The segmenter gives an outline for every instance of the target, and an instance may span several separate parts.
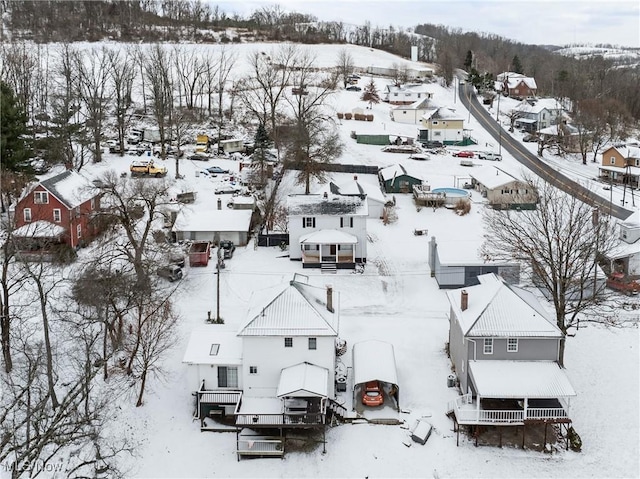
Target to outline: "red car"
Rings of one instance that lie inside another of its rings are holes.
[[[378,381],[371,381],[366,383],[363,389],[362,398],[362,403],[366,406],[371,406],[373,407],[382,405],[384,402],[384,397],[382,389]]]
[[[453,156],[460,157],[468,158],[472,158],[474,157],[474,153],[471,151],[461,151],[453,153]]]

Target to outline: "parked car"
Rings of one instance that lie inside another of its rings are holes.
[[[523,137],[523,142],[536,142],[538,141],[538,137],[536,135],[530,134],[528,134]]]
[[[453,155],[453,156],[458,157],[469,158],[473,158],[474,156],[474,152],[470,151],[463,150],[463,151],[454,152]]]
[[[223,240],[221,241],[220,242],[219,247],[222,251],[223,257],[225,259],[230,259],[232,258],[236,248],[233,242],[228,240]]]
[[[496,153],[490,152],[479,152],[478,155],[479,158],[484,160],[495,161],[501,161],[502,159],[501,155]]]
[[[183,268],[185,265],[185,261],[186,257],[185,254],[184,254],[180,252],[176,251],[174,252],[170,252],[168,256],[169,262],[172,265],[179,266],[177,267]]]
[[[444,146],[442,142],[440,141],[426,141],[421,143],[424,148],[441,148]]]
[[[347,91],[355,91],[357,92],[362,91],[362,88],[356,85],[351,85],[346,88]]]
[[[218,174],[229,174],[229,170],[221,168],[222,167],[217,166],[213,166],[206,169],[206,170],[209,174],[214,176]]]
[[[382,405],[384,402],[384,397],[382,389],[378,381],[370,381],[366,383],[363,389],[362,396],[362,405],[369,406],[373,407]]]
[[[209,161],[209,157],[205,155],[197,154],[193,154],[188,157],[189,160],[196,161]]]
[[[216,187],[214,191],[215,194],[233,194],[240,193],[242,189],[239,185],[230,183],[226,184],[222,184]]]
[[[161,267],[157,270],[157,274],[161,277],[166,279],[172,282],[182,279],[183,275],[182,269],[176,265],[169,265]]]

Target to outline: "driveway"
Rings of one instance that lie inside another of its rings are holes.
[[[587,204],[611,215],[619,219],[624,220],[630,216],[632,212],[607,200],[569,178],[563,175],[529,151],[517,140],[512,137],[480,104],[471,84],[467,82],[459,85],[459,97],[464,105],[487,132],[507,151],[518,161],[538,176],[554,186],[568,193]]]

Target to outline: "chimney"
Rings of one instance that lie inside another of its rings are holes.
[[[326,192],[324,192],[323,197],[324,199],[328,199],[328,193]]]
[[[358,180],[358,176],[356,175],[355,174],[353,178],[356,182]]]
[[[332,286],[328,285],[327,284],[326,291],[327,296],[326,301],[326,306],[328,311],[333,313],[334,312],[333,305],[333,290]]]
[[[463,311],[467,310],[468,306],[468,294],[466,290],[462,290],[461,293],[461,310]]]
[[[217,201],[217,209],[220,210],[222,209],[222,202],[221,198],[218,198]]]

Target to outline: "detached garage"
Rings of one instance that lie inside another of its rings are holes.
[[[399,410],[399,386],[398,382],[395,358],[394,349],[392,344],[378,340],[368,340],[354,344],[352,348],[353,360],[353,372],[354,376],[353,389],[353,400],[354,407],[360,403],[360,396],[364,389],[366,384],[372,381],[378,381],[384,391],[385,401],[390,398],[393,409]]]
[[[215,244],[222,240],[232,241],[236,246],[243,246],[247,244],[251,224],[252,210],[222,210],[218,209],[210,210],[198,210],[185,208],[179,212],[172,230],[175,234],[177,240],[209,241]]]

